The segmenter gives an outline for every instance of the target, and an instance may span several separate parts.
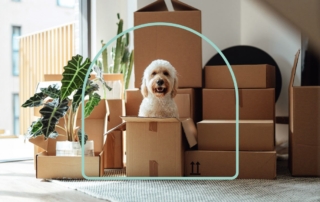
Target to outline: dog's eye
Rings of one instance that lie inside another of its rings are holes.
[[[155,76],[156,74],[156,72],[154,72],[153,71],[152,76]]]
[[[169,73],[165,71],[165,72],[162,73],[166,76],[169,76]]]

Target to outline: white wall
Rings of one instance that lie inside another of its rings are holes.
[[[279,17],[263,6],[264,5],[258,2],[262,0],[241,0],[241,44],[254,46],[263,50],[269,54],[276,62],[281,72],[282,80],[282,87],[280,96],[276,104],[276,116],[288,116],[288,87],[295,54],[301,47],[301,38],[300,31],[291,25],[285,20]],[[276,124],[276,130],[277,142],[285,142],[288,138],[288,125]],[[300,59],[299,61],[297,71],[297,75],[295,80],[295,84],[300,85],[301,71]]]
[[[0,111],[2,112],[0,116],[0,129],[4,129],[9,131],[11,135],[13,131],[13,108],[12,93],[19,93],[19,77],[12,75],[11,43],[12,25],[21,26],[21,34],[24,35],[36,32],[74,21],[74,9],[58,7],[56,4],[56,0],[21,0],[21,2],[16,2],[9,0],[0,0],[0,22],[1,26],[0,31],[0,41],[1,47],[0,51],[1,69],[1,77],[0,81],[1,91],[1,98]],[[21,107],[20,110],[24,110]]]

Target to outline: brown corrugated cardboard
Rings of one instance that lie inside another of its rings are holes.
[[[236,124],[235,120],[204,120],[197,123],[198,135],[198,149],[201,150],[224,151],[236,151]],[[274,135],[274,120],[239,120],[239,151],[274,151],[274,144],[275,140]]]
[[[125,104],[124,100],[120,99],[115,99],[113,100],[108,100],[108,107],[107,112],[108,110],[108,116],[107,131],[108,131],[113,128],[122,123],[123,121],[121,118],[121,116],[125,116],[126,114],[125,108]]]
[[[189,117],[193,119],[195,123],[196,123],[201,120],[202,120],[202,108],[201,110],[202,102],[202,97],[201,92],[202,94],[202,89],[198,88],[194,89],[195,88],[181,88],[177,89],[177,94],[189,94],[190,96],[190,115]],[[177,103],[177,104],[179,108],[179,103]]]
[[[122,131],[126,129],[125,128],[126,123],[121,123],[120,125],[110,130],[105,134],[106,136],[106,141],[104,145],[104,168],[112,169],[119,168],[123,168],[124,166],[125,146],[125,137]]]
[[[37,178],[82,178],[81,171],[81,156],[55,156],[55,144],[57,140],[51,139],[44,140],[41,136],[33,140],[40,141],[39,146],[44,143],[47,151],[36,155],[36,166]],[[87,175],[90,176],[102,176],[103,172],[103,135],[105,130],[106,124],[106,100],[101,100],[98,106],[95,107],[90,116],[85,119],[85,131],[88,136],[88,140],[94,140],[94,149],[96,156],[92,157],[86,157],[87,162],[85,162]],[[81,126],[81,107],[78,113],[77,122],[77,126]],[[65,136],[59,136],[58,139],[63,138],[63,140],[66,140]],[[59,124],[63,124],[63,119],[59,119]]]
[[[193,130],[189,131],[189,127],[185,127],[177,118],[153,118],[131,117],[122,117],[126,122],[126,134],[127,132],[126,141],[126,170],[127,176],[182,176],[184,171],[183,169],[184,151],[182,131],[181,125],[183,126],[186,135],[190,135],[195,129],[195,127],[192,120],[186,120],[186,124],[194,125]],[[190,145],[191,147],[195,145]]]
[[[196,150],[194,151],[185,151],[185,176],[191,176],[195,177],[204,176],[217,177],[221,176],[226,177],[231,177],[235,175],[236,167],[236,152],[232,151],[210,151]],[[250,151],[239,151],[239,173],[238,178],[247,179],[276,179],[276,151],[266,151],[262,152]]]
[[[138,116],[140,106],[143,99],[143,97],[139,89],[137,88],[133,89],[129,89],[125,91],[125,104],[126,116]]]
[[[201,38],[194,34],[185,30],[178,28],[166,26],[154,26],[135,30],[134,36],[135,58],[134,62],[135,70],[135,87],[140,87],[144,69],[154,60],[161,59],[169,61],[176,69],[178,73],[179,87],[202,87],[202,45]],[[175,11],[168,11],[165,3],[163,0],[159,0],[139,10],[134,13],[134,26],[140,25],[145,23],[158,22],[168,22],[183,25],[201,33],[201,11],[181,2],[174,0],[172,0],[173,7]]]
[[[48,155],[48,153],[44,151],[44,152],[40,153],[36,155],[36,178],[48,179],[59,178],[75,178],[73,179],[83,178],[81,170],[82,165],[80,156],[76,157],[72,156],[56,156]],[[103,152],[99,153],[95,153],[95,156],[91,157],[85,157],[85,174],[90,177],[97,177],[102,176],[104,172],[103,167]]]
[[[200,121],[201,119],[201,107],[201,97],[199,98],[201,90],[202,89],[183,88],[185,89],[179,89],[178,88],[176,97],[174,99],[177,105],[179,113],[179,117],[182,118],[191,118],[195,121]],[[138,116],[139,108],[143,98],[141,93],[139,89],[129,89],[131,90],[126,90],[126,100],[125,104],[126,116]]]
[[[257,88],[275,88],[275,67],[271,65],[263,64],[258,64],[256,65],[232,65],[231,67],[233,71],[237,81],[238,88],[250,88],[248,89]],[[204,71],[205,77],[205,88],[212,89],[223,89],[234,88],[233,81],[229,70],[227,66],[223,65],[224,66],[206,66]]]
[[[275,112],[275,88],[270,88],[268,89],[239,89],[239,119],[252,120],[274,120]],[[235,119],[235,89],[203,89],[203,120],[226,120]]]
[[[293,86],[295,74],[300,52],[300,51],[296,54],[292,72],[289,87],[289,158],[289,165],[292,175],[297,176],[320,176],[320,105],[320,86]]]

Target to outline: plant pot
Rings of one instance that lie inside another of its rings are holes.
[[[63,141],[57,141],[56,144],[56,156],[81,156],[81,146],[79,142]],[[94,156],[94,144],[93,140],[88,140],[90,141],[86,141],[86,143],[84,146],[84,155],[87,156]]]

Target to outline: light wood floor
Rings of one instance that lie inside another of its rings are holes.
[[[62,202],[74,201],[79,202],[88,201],[92,202],[99,201],[104,201],[82,193],[50,182],[44,181],[40,179],[36,179],[35,175],[34,164],[33,160],[28,161],[24,161],[4,163],[0,163],[0,201],[7,202],[38,202],[42,201],[49,202],[57,201]]]
[[[24,141],[23,136],[16,138],[4,138],[0,137],[0,202],[52,202],[56,201],[63,202],[73,201],[80,202],[88,201],[92,202],[99,201],[104,201],[93,197],[71,189],[49,182],[44,181],[35,177],[34,160],[8,162],[6,161],[21,159],[33,159],[34,148],[32,144]]]

